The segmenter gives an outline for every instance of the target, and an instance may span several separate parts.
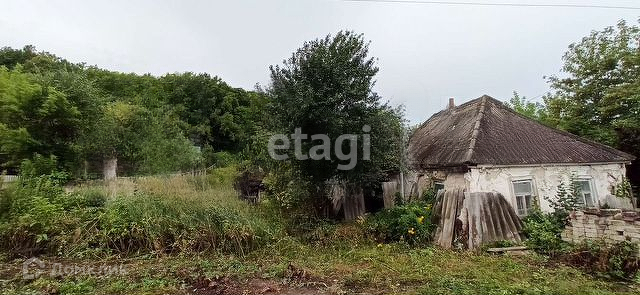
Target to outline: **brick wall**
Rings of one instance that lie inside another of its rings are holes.
[[[632,242],[640,243],[640,212],[634,211],[623,211],[620,209],[592,209],[594,210],[577,211],[571,214],[570,219],[570,225],[566,227],[562,235],[563,240],[570,242],[578,243],[584,240],[603,240],[610,243],[628,240]]]

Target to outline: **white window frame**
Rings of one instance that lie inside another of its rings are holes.
[[[582,203],[580,205],[585,208],[593,208],[593,207],[598,208],[599,206],[597,193],[595,189],[594,182],[592,177],[583,176],[581,177],[577,177],[572,180],[574,182],[587,182],[589,185],[589,192],[591,196],[590,198],[592,203],[591,207],[589,207],[586,201],[587,201],[581,189],[581,186],[577,187],[581,190],[577,193],[579,193],[581,198]]]
[[[528,215],[535,207],[537,204],[539,207],[538,200],[537,191],[535,182],[533,177],[523,177],[521,178],[514,178],[510,179],[510,189],[513,197],[514,203],[514,208],[517,215],[522,217]],[[529,182],[531,186],[530,203],[530,208],[526,207],[526,195],[516,194],[514,184],[520,182]],[[523,198],[523,203],[525,207],[523,208],[524,212],[522,212],[518,207],[518,200],[519,196]]]

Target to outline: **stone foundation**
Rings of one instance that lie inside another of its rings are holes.
[[[613,243],[623,241],[627,241],[640,243],[640,212],[634,211],[624,211],[620,209],[585,209],[587,210],[573,212],[570,217],[570,225],[567,226],[562,234],[563,240],[575,243],[579,243],[585,240],[602,240],[608,243]]]

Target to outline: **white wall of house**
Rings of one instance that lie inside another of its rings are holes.
[[[486,192],[495,191],[501,193],[516,209],[516,198],[513,187],[513,181],[530,179],[533,186],[533,191],[538,204],[542,210],[548,212],[553,211],[545,197],[556,197],[558,186],[563,182],[568,184],[572,174],[579,180],[587,180],[590,184],[597,206],[602,206],[606,204],[614,208],[632,208],[631,200],[618,198],[613,195],[613,188],[625,178],[625,165],[620,163],[609,164],[567,165],[508,166],[479,166],[464,174],[464,181],[460,181],[460,174],[450,174],[445,181],[445,188],[448,182],[456,186],[465,185],[469,192]]]

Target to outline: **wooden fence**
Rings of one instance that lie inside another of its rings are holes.
[[[18,175],[0,175],[1,181],[5,183],[17,181],[19,177]]]

